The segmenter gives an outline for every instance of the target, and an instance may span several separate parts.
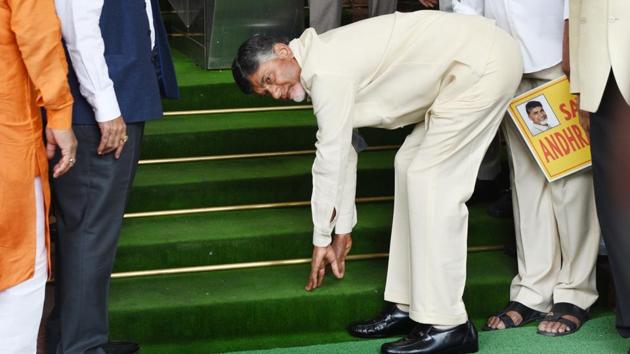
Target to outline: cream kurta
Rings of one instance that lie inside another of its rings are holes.
[[[616,81],[620,91],[628,104],[630,104],[630,44],[630,0],[570,0],[570,29],[571,91],[580,94],[580,101],[581,109],[591,112],[597,112],[612,68]]]
[[[452,78],[449,74],[457,63],[465,64],[471,71],[471,75],[465,79],[474,81],[483,73],[496,29],[491,20],[431,11],[408,13],[397,13],[362,21],[330,31],[320,36],[310,28],[290,44],[302,69],[301,80],[304,87],[312,98],[319,129],[317,135],[317,153],[313,168],[313,191],[312,200],[315,246],[329,245],[336,219],[331,222],[333,210],[342,203],[342,192],[345,181],[343,173],[351,146],[352,128],[369,126],[393,129],[422,121],[444,85]]]
[[[348,171],[354,164],[347,162],[353,156],[351,144],[352,128],[369,126],[393,129],[412,124],[416,127],[395,156],[396,188],[388,273],[385,297],[387,301],[410,305],[410,316],[415,322],[450,325],[465,323],[467,316],[462,297],[465,282],[467,247],[467,209],[464,203],[472,194],[477,173],[485,152],[496,133],[508,102],[512,98],[522,74],[522,62],[517,43],[488,19],[431,11],[422,11],[408,14],[397,13],[363,21],[318,35],[311,29],[289,44],[301,68],[301,83],[311,96],[318,126],[313,178],[312,208],[314,227],[313,243],[317,246],[328,246],[336,220],[331,220],[334,210],[348,210]]]

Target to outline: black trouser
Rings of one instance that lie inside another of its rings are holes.
[[[48,324],[48,348],[56,348],[57,354],[94,353],[105,353],[100,346],[108,342],[108,298],[110,279],[125,208],[139,159],[144,127],[144,123],[127,124],[128,139],[119,160],[115,160],[113,153],[102,156],[96,154],[101,135],[97,125],[73,125],[78,142],[76,164],[67,174],[53,181],[53,193],[57,220],[58,236],[55,242],[55,311]]]
[[[617,319],[616,323],[619,333],[625,337],[630,337],[630,108],[620,93],[613,75],[611,74],[601,103],[598,112],[592,115],[590,132],[593,167],[593,176],[597,211],[603,238],[607,248],[616,293]]]

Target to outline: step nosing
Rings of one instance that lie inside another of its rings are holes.
[[[265,112],[284,111],[299,110],[303,110],[312,109],[312,105],[290,105],[288,106],[281,106],[259,107],[237,108],[209,109],[192,110],[172,111],[164,112],[164,116],[169,117],[185,116],[196,115],[211,115],[215,114],[236,113]]]
[[[231,270],[262,268],[307,264],[311,263],[312,258],[300,258],[296,259],[275,260],[251,262],[198,266],[170,268],[166,269],[144,270],[113,273],[111,279],[135,278],[155,276],[200,273]],[[387,258],[390,253],[367,253],[369,254],[349,255],[345,261],[354,261],[369,260]],[[503,250],[505,245],[488,245],[486,246],[471,246],[467,248],[469,253],[487,252]]]
[[[180,215],[217,212],[246,210],[267,209],[276,208],[295,207],[306,206],[310,205],[310,201],[296,201],[292,202],[265,203],[255,204],[236,205],[228,206],[217,206],[201,208],[181,209],[143,212],[125,213],[123,218],[127,219],[145,217]],[[378,196],[374,197],[367,197],[357,198],[355,203],[365,203],[376,202],[393,201],[393,196]]]
[[[274,157],[299,156],[314,154],[317,150],[309,149],[303,150],[281,151],[274,152],[252,153],[218,155],[211,155],[191,157],[181,157],[157,159],[148,159],[139,161],[139,165],[147,165],[164,164],[177,163],[192,162],[215,161],[241,159],[263,158]],[[397,149],[401,145],[381,145],[379,146],[372,146],[367,148],[366,151],[384,151]]]

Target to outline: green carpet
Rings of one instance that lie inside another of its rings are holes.
[[[161,120],[151,121],[146,124],[142,155],[143,159],[251,153],[314,149],[316,125],[312,110],[298,110],[296,111],[287,111],[180,116],[169,116]],[[370,146],[389,145],[400,145],[410,129],[387,130],[370,128],[362,128],[361,132]]]
[[[204,352],[233,350],[262,349],[261,344],[241,340],[251,336],[270,336],[265,348],[315,344],[309,336],[303,337],[298,334],[339,331],[353,320],[370,317],[382,307],[386,260],[354,261],[348,265],[344,280],[327,279],[324,287],[311,293],[303,291],[310,265],[301,265],[141,278],[117,279],[112,282],[110,309],[112,338],[132,338],[143,343],[164,344],[170,345],[205,339],[218,339]],[[514,271],[514,260],[497,252],[483,252],[468,255],[468,280],[464,296],[471,318],[481,319],[507,300],[507,287]],[[278,334],[295,336],[300,341],[292,342],[284,338],[279,342],[272,339]]]
[[[156,269],[284,259],[305,258],[311,256],[312,227],[310,208],[301,207],[213,213],[131,219],[125,220],[119,245],[115,268],[117,272],[136,270]],[[388,252],[393,208],[391,203],[358,204],[359,223],[354,231],[354,241],[353,254]],[[470,207],[469,224],[469,246],[503,245],[513,234],[511,220],[487,217],[485,205],[474,205]]]
[[[534,327],[530,327],[493,332],[481,332],[479,353],[488,354],[527,354],[550,353],[559,354],[568,353],[609,354],[626,354],[630,345],[630,340],[619,337],[614,328],[614,318],[611,314],[590,320],[580,331],[572,335],[563,337],[553,338],[537,335]],[[394,340],[395,339],[367,340],[357,340],[350,342],[281,349],[263,350],[239,352],[239,354],[341,354],[368,353],[379,353],[380,344]],[[188,348],[187,353],[206,353],[205,349],[199,345],[195,348]],[[153,353],[149,349],[148,353]],[[156,349],[155,353],[160,353]]]
[[[312,188],[311,166],[315,155],[261,158],[152,165],[143,165],[138,168],[127,211],[132,212],[262,203],[309,200]],[[393,195],[393,167],[394,151],[363,152],[359,158],[357,184],[357,197]]]

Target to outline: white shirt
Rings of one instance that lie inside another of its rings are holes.
[[[61,21],[62,34],[75,72],[79,81],[81,93],[93,108],[97,122],[106,122],[121,116],[120,110],[114,89],[113,83],[109,76],[108,69],[104,56],[105,48],[99,25],[104,0],[55,0],[57,14]],[[147,17],[149,22],[151,46],[155,46],[155,32],[153,22],[152,8],[150,0],[145,0]]]
[[[524,73],[532,73],[547,69],[560,63],[562,59],[563,22],[567,17],[568,0],[453,0],[453,11],[462,14],[481,15],[495,20],[498,26],[506,31],[519,41],[523,55]]]
[[[531,134],[534,135],[534,136],[546,131],[551,128],[549,125],[542,125],[532,122],[530,122],[529,126]]]

